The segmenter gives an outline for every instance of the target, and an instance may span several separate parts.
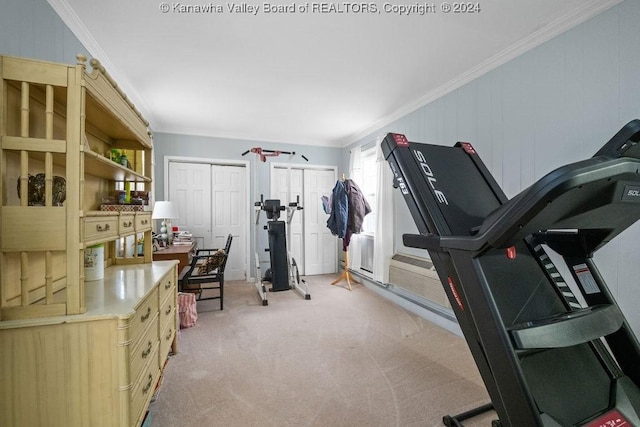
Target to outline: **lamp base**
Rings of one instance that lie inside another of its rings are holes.
[[[167,221],[165,220],[164,219],[161,223],[160,232],[160,236],[163,241],[165,244],[165,245],[169,243],[168,239],[167,228]]]

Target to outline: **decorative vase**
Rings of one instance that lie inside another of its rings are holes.
[[[44,206],[46,201],[45,198],[45,173],[40,173],[35,175],[28,174],[28,206]],[[64,201],[66,200],[66,179],[60,176],[54,176],[52,186],[52,206],[62,206]],[[20,198],[21,182],[20,176],[17,181],[17,188],[18,198]]]

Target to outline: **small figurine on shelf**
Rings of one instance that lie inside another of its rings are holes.
[[[111,149],[111,160],[119,164],[120,164],[120,157],[121,155],[119,150],[117,149]]]

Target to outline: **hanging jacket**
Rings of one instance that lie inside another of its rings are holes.
[[[327,226],[330,230],[332,234],[342,238],[346,235],[348,216],[348,206],[349,204],[347,194],[344,183],[338,179],[332,191],[332,203],[331,212],[328,220],[327,221]]]
[[[361,233],[363,221],[365,216],[371,212],[371,208],[360,189],[354,181],[350,179],[344,181],[344,186],[347,194],[348,202],[348,212],[347,229],[353,233]]]

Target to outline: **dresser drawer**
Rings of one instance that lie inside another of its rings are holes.
[[[170,273],[163,277],[158,286],[160,294],[160,301],[164,301],[167,296],[171,294],[176,294],[176,282],[175,267]]]
[[[160,308],[160,312],[159,316],[161,321],[159,322],[161,331],[166,327],[167,323],[176,323],[176,301],[172,296],[168,296],[162,304]]]
[[[151,213],[141,212],[137,212],[135,216],[135,226],[136,232],[140,232],[150,230],[152,227]]]
[[[132,343],[133,349],[130,354],[130,377],[132,382],[136,382],[141,371],[151,358],[153,353],[156,351],[158,344],[158,318],[156,317],[137,343]]]
[[[165,326],[160,335],[160,347],[159,358],[158,362],[160,367],[164,366],[165,360],[166,360],[172,346],[172,344],[176,334],[176,321],[174,317],[173,321],[168,322]]]
[[[118,216],[91,216],[83,218],[83,223],[84,241],[85,243],[110,240],[118,236]]]
[[[129,214],[120,215],[118,223],[119,226],[118,229],[119,236],[123,236],[135,233],[135,215]]]
[[[153,322],[157,316],[158,310],[158,291],[156,287],[139,306],[131,317],[130,320],[130,337],[133,347],[137,343],[149,324]]]
[[[130,424],[134,426],[140,421],[147,406],[155,390],[155,387],[160,375],[160,370],[157,363],[150,363],[145,366],[144,371],[137,383],[134,383],[131,393],[130,420]],[[152,353],[150,358],[157,360],[158,355],[156,347]]]

